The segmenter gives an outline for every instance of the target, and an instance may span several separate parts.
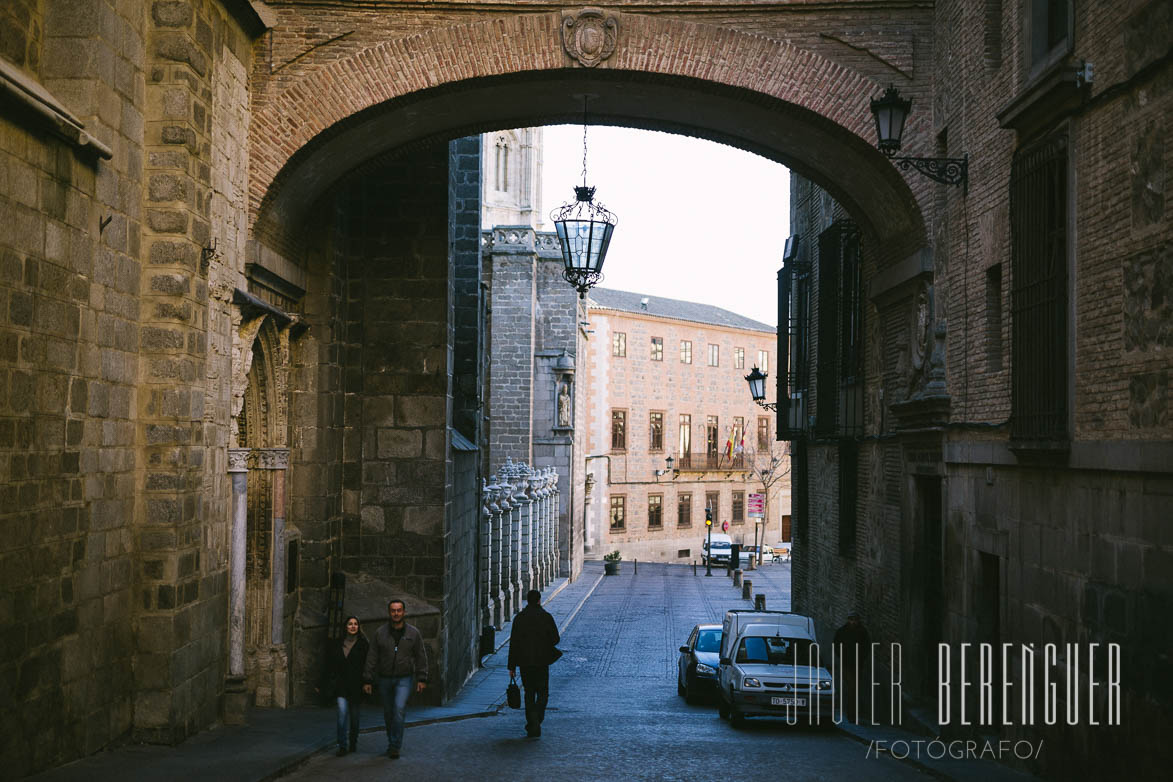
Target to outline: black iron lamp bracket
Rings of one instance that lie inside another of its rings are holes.
[[[768,410],[776,412],[777,410],[777,403],[769,402],[762,400],[757,400],[757,404],[762,408]]]
[[[902,170],[914,169],[922,174],[939,183],[951,185],[961,185],[966,193],[968,180],[968,154],[960,158],[930,158],[889,155],[889,159]]]

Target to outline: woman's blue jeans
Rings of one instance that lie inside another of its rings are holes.
[[[401,748],[404,734],[406,705],[411,691],[414,677],[413,675],[387,677],[379,676],[377,682],[380,695],[383,704],[385,724],[388,740],[388,749],[398,750]]]
[[[360,710],[360,699],[351,700],[344,697],[337,697],[337,739],[339,748],[344,750],[356,745],[359,730]]]

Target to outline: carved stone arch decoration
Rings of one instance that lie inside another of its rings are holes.
[[[288,370],[290,353],[288,328],[278,328],[271,315],[243,320],[234,336],[233,359],[231,441],[236,447],[273,448],[286,447],[288,440]]]

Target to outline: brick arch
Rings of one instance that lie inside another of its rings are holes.
[[[390,40],[315,70],[273,97],[253,118],[251,133],[250,219],[255,235],[265,238],[288,233],[320,193],[348,171],[384,151],[427,138],[448,138],[496,129],[579,120],[581,113],[580,93],[592,94],[591,122],[680,132],[727,143],[781,162],[825,187],[878,239],[898,239],[902,253],[925,245],[925,231],[915,197],[902,177],[875,149],[868,101],[880,92],[879,84],[820,55],[777,40],[701,23],[620,13],[618,45],[613,56],[596,68],[581,68],[563,52],[559,30],[561,13],[519,15],[464,25],[435,28],[421,34]]]

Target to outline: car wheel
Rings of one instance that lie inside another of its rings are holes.
[[[680,696],[686,696],[686,685],[682,684],[678,672],[677,683],[677,694]]]
[[[729,709],[725,703],[724,699],[719,697],[718,708],[719,715],[721,719],[729,719],[730,715]]]
[[[691,683],[686,683],[685,692],[685,699],[688,704],[695,705],[699,700],[699,694],[695,686]]]
[[[730,722],[733,728],[742,728],[745,724],[745,716],[739,712],[731,711],[730,716]]]

